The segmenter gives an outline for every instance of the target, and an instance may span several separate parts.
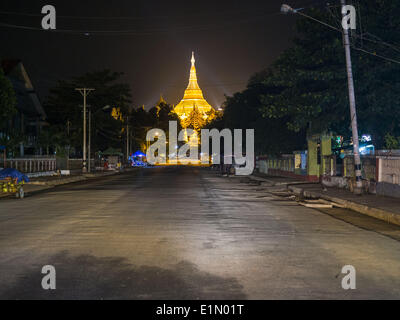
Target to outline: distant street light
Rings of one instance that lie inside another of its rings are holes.
[[[357,124],[356,107],[353,76],[352,71],[352,66],[350,50],[350,43],[348,31],[346,28],[343,28],[343,40],[345,49],[346,63],[346,67],[348,82],[349,99],[352,130],[353,146],[354,162],[354,166],[356,178],[356,188],[354,188],[354,193],[361,194],[362,190],[362,182],[361,163],[359,147],[358,127]],[[298,11],[302,9],[294,9],[286,4],[282,4],[281,8],[281,12],[285,14],[290,13],[297,13],[302,16],[312,20],[320,23],[335,30],[340,31],[339,29],[324,22]],[[345,0],[341,0],[342,9],[346,6]],[[345,16],[346,10],[342,10],[342,15]]]

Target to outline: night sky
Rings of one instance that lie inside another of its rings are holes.
[[[145,105],[147,109],[157,102],[161,93],[169,104],[178,104],[188,83],[191,51],[195,52],[199,83],[209,103],[217,108],[224,100],[224,95],[230,95],[244,88],[250,76],[268,66],[285,48],[289,47],[294,36],[295,17],[280,14],[280,6],[284,1],[295,7],[309,6],[318,1],[302,0],[226,1],[159,1],[153,0],[141,1],[123,0],[107,1],[99,0],[81,1],[65,1],[1,0],[0,5],[0,23],[4,23],[41,29],[41,9],[43,5],[52,4],[57,8],[57,32],[17,29],[0,27],[0,58],[21,59],[41,99],[45,100],[49,89],[58,80],[96,70],[107,68],[125,73],[124,81],[128,82],[132,89],[134,106]],[[107,31],[108,33],[92,33],[85,35],[86,31]],[[28,15],[16,15],[21,12]]]

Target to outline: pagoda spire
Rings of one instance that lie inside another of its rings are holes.
[[[160,98],[157,104],[157,106],[161,105],[162,103],[167,104],[164,98],[163,97],[162,92],[160,95]]]
[[[205,118],[207,113],[214,110],[204,98],[202,91],[198,84],[195,63],[196,61],[194,56],[194,52],[192,52],[190,73],[189,82],[187,87],[184,93],[184,96],[180,103],[174,108],[175,114],[176,112],[181,119],[187,119],[192,112],[200,114]]]
[[[194,52],[192,52],[191,65],[190,73],[189,82],[187,89],[192,90],[197,90],[201,92],[201,90],[198,84],[197,79],[197,75],[196,71],[195,64]]]
[[[191,61],[193,67],[195,64],[194,52],[192,50],[192,56]]]

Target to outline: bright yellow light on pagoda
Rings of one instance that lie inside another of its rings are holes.
[[[177,114],[182,121],[192,117],[192,113],[196,108],[199,114],[203,120],[207,120],[209,116],[207,115],[214,110],[210,104],[204,99],[202,90],[200,88],[197,81],[197,75],[195,66],[195,62],[194,53],[192,53],[190,75],[189,79],[189,83],[185,91],[184,96],[180,103],[174,108],[175,113]]]

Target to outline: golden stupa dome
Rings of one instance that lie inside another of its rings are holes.
[[[194,53],[192,51],[191,65],[189,83],[185,91],[184,96],[180,103],[173,109],[178,115],[181,119],[186,117],[196,108],[200,113],[205,114],[213,109],[209,103],[204,99],[202,91],[199,86],[197,80],[197,76],[196,72],[195,63]]]

